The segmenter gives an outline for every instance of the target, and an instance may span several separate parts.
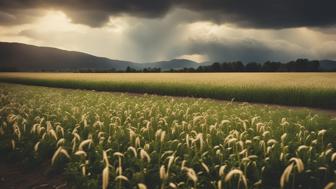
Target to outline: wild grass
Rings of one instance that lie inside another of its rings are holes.
[[[336,109],[336,73],[166,73],[140,74],[142,73],[104,74],[60,73],[2,73],[0,76],[0,81],[43,86],[77,89],[84,89],[102,91],[130,92],[135,93],[144,93],[175,96],[183,96],[209,98],[240,101],[277,104],[297,106],[304,106]]]
[[[261,106],[250,105],[191,98],[180,98],[146,95],[133,95],[75,90],[68,90],[0,83],[0,154],[11,160],[37,165],[48,161],[51,170],[64,170],[69,183],[76,188],[187,188],[207,188],[211,189],[232,188],[331,188],[335,186],[336,154],[336,119],[328,116],[307,111],[298,111]]]

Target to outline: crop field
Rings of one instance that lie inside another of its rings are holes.
[[[240,101],[278,104],[298,106],[304,106],[326,108],[336,109],[336,73],[145,73],[147,74],[139,73],[0,73],[0,81],[34,85],[68,88],[79,89],[87,89],[91,90],[157,94],[163,95],[180,96],[200,97]]]
[[[205,99],[158,96],[146,94],[138,95],[52,88],[0,83],[0,154],[10,161],[22,162],[27,167],[37,167],[46,163],[51,171],[66,175],[68,186],[76,188],[137,188],[142,189],[185,188],[234,189],[259,188],[298,188],[307,189],[323,188],[330,189],[335,186],[336,172],[336,118],[306,110],[292,110],[267,106],[256,106],[245,103],[221,102]],[[38,84],[56,86],[59,82],[70,87],[86,86],[91,90],[89,82],[102,84],[96,89],[103,89],[118,81],[126,82],[128,77],[143,77],[136,75],[109,75],[105,77],[99,74],[90,79],[84,74],[52,74],[44,75],[20,74],[21,82],[26,81],[32,84]],[[329,95],[335,94],[334,75],[311,74],[325,83],[297,82],[299,89],[304,88],[325,89]],[[273,88],[293,87],[290,82],[275,83]],[[240,84],[256,83],[241,77]],[[195,79],[190,79],[186,83],[201,82],[195,74]],[[213,81],[218,77],[225,81],[222,77],[215,75],[207,78]],[[216,86],[224,87],[227,85],[216,80]],[[157,86],[161,79],[174,76],[169,74],[158,79]],[[181,78],[168,81],[176,83],[182,82]],[[6,77],[20,77],[17,75],[6,74]],[[301,76],[288,74],[289,78]],[[145,77],[156,77],[155,73]]]

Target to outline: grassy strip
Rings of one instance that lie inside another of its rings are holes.
[[[142,93],[177,96],[184,96],[230,100],[252,102],[298,106],[318,107],[321,108],[336,109],[336,91],[333,89],[323,89],[296,87],[272,87],[250,86],[214,86],[201,84],[201,85],[196,84],[166,83],[135,82],[117,81],[100,81],[78,80],[70,80],[66,79],[62,80],[25,78],[0,78],[0,81],[5,82],[31,85],[77,89],[81,89],[103,91],[128,92],[137,93]]]

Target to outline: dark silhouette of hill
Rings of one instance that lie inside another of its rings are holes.
[[[80,52],[63,50],[49,47],[41,47],[19,43],[0,42],[0,71],[71,71],[69,72],[86,71],[103,72],[125,70],[129,69],[136,71],[147,70],[154,71],[146,68],[156,68],[154,70],[159,71],[172,70],[209,72],[224,71],[336,71],[336,61],[330,60],[323,60],[316,62],[305,59],[299,59],[295,61],[291,61],[286,64],[282,64],[279,62],[270,62],[268,61],[262,64],[253,63],[244,64],[238,61],[229,63],[214,63],[212,64],[208,62],[200,64],[190,60],[184,59],[175,59],[167,61],[163,61],[148,63],[136,63],[128,61],[115,60],[103,57],[99,57]],[[312,66],[315,68],[310,68]]]
[[[10,43],[0,42],[0,65],[2,69],[16,70],[21,71],[37,71],[46,70],[69,71],[90,69],[99,70],[124,69],[128,66],[132,66],[134,63],[125,61],[113,60],[107,58],[99,57],[84,53],[72,51],[63,50],[55,48],[45,47],[40,47],[18,43]]]
[[[80,52],[63,50],[49,47],[41,47],[19,43],[14,43],[0,42],[0,70],[3,71],[67,71],[93,70],[97,71],[120,70],[124,70],[129,67],[140,69],[151,67],[152,68],[156,67],[164,70],[173,69],[177,69],[185,67],[194,67],[198,65],[197,63],[189,60],[181,59],[176,59],[169,61],[165,61],[149,63],[135,63],[127,61],[116,60],[95,56],[85,53]]]

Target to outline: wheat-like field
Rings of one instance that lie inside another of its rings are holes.
[[[328,108],[336,109],[336,73],[144,73],[61,73],[0,73],[0,81],[34,85],[79,89],[84,89],[104,91],[129,92],[136,93],[144,93],[164,95],[199,97],[229,100],[266,103],[279,104],[298,106],[304,106]]]
[[[307,111],[298,111],[250,105],[191,98],[181,98],[144,95],[133,95],[73,90],[56,89],[8,84],[0,84],[0,153],[11,159],[37,166],[47,161],[51,170],[61,170],[66,174],[70,185],[79,188],[187,188],[319,188],[331,188],[335,186],[336,154],[335,146],[336,132],[336,119]]]
[[[0,78],[46,79],[55,80],[89,81],[110,82],[138,82],[153,83],[186,84],[209,85],[218,87],[225,86],[262,86],[282,88],[287,87],[327,89],[336,89],[336,73],[1,73]]]

